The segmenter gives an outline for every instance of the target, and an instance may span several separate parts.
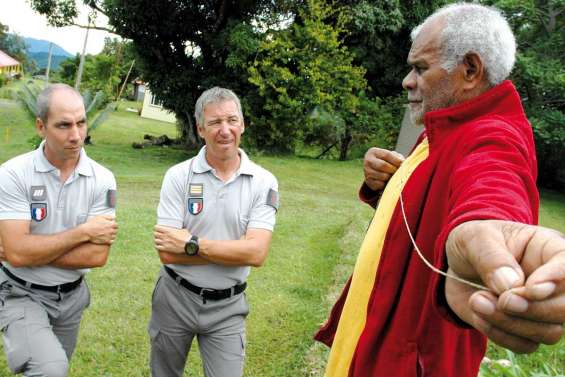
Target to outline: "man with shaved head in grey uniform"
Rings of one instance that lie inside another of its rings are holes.
[[[245,350],[245,319],[248,313],[248,305],[243,293],[251,266],[260,267],[265,260],[270,244],[279,202],[277,180],[271,173],[250,161],[245,152],[238,148],[245,127],[239,98],[230,90],[216,87],[203,92],[196,104],[195,115],[199,134],[205,141],[205,145],[196,156],[169,169],[164,178],[158,210],[158,224],[154,230],[155,246],[164,265],[155,287],[149,331],[151,342],[151,370],[154,377],[182,377],[188,353],[195,335],[197,337],[206,377],[236,377],[242,375]]]
[[[82,96],[74,89],[62,83],[48,86],[38,97],[36,127],[43,140],[38,149],[11,159],[0,167],[0,258],[3,262],[0,272],[0,327],[3,331],[4,349],[10,369],[15,373],[22,373],[26,376],[67,377],[70,359],[75,347],[82,313],[91,300],[89,290],[83,278],[89,268],[103,266],[106,262],[111,245],[116,237],[117,225],[114,218],[115,210],[116,182],[111,172],[88,157],[82,147],[88,130]]]

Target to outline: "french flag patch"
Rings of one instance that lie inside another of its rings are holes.
[[[189,213],[193,215],[197,215],[202,211],[203,207],[203,198],[189,198],[188,203],[188,207]]]
[[[31,206],[31,219],[37,222],[40,222],[46,218],[47,216],[47,204],[45,203],[32,203]]]

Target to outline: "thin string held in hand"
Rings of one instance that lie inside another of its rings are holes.
[[[424,257],[416,243],[410,230],[410,229],[405,212],[402,191],[401,187],[399,195],[401,207],[404,223],[411,241],[417,253],[420,258],[425,264],[428,267],[433,271],[444,276],[455,280],[462,283],[482,290],[491,291],[490,289],[484,286],[467,280],[454,275],[449,274],[439,269],[434,266]]]

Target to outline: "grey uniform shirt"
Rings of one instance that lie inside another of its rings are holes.
[[[65,183],[60,183],[60,171],[48,162],[43,151],[44,141],[39,148],[34,151],[18,156],[4,163],[0,168],[0,220],[31,220],[30,229],[32,234],[54,234],[70,229],[85,222],[92,217],[105,214],[115,215],[113,199],[115,199],[116,181],[111,172],[88,157],[82,148],[79,161],[74,171]],[[56,285],[76,280],[88,271],[88,269],[79,269],[73,270],[47,266],[14,268],[8,262],[3,263],[17,276],[29,282],[44,285]]]
[[[208,163],[205,156],[207,147],[203,147],[197,156],[171,167],[164,177],[158,209],[158,224],[176,228],[185,228],[192,234],[209,240],[237,240],[243,237],[249,228],[257,228],[273,231],[275,223],[275,217],[278,206],[278,184],[274,175],[250,160],[243,150],[239,150],[241,160],[239,169],[228,182],[224,182],[215,175],[215,171]],[[245,281],[250,271],[250,266],[225,266],[216,264],[200,265],[186,265],[175,264],[167,265],[191,283],[201,287],[217,289],[223,289]]]

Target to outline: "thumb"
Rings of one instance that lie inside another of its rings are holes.
[[[523,251],[516,247],[510,247],[507,239],[512,239],[512,234],[519,231],[523,224],[492,220],[479,220],[462,223],[450,232],[446,245],[446,250],[449,267],[461,277],[474,280],[478,279],[495,293],[500,294],[507,290],[524,284],[524,273],[518,262]],[[518,227],[513,227],[508,224],[513,224]]]

